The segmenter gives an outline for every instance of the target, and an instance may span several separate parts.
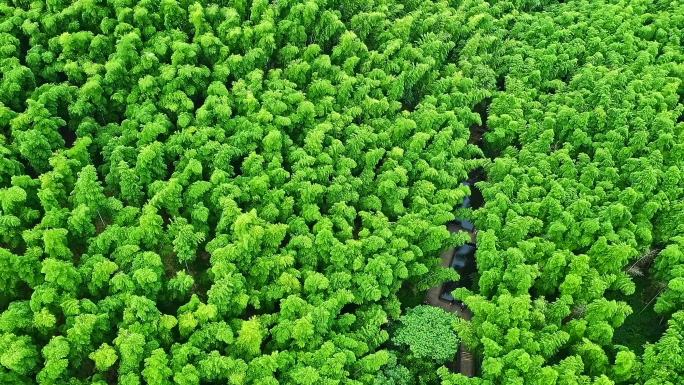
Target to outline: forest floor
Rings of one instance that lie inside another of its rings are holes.
[[[655,343],[665,331],[667,327],[666,319],[654,312],[654,299],[658,294],[660,290],[648,276],[638,276],[633,278],[636,285],[635,293],[630,296],[619,298],[610,298],[624,300],[632,307],[633,313],[627,317],[624,324],[615,331],[614,342],[628,347],[638,354],[642,354],[646,343]]]

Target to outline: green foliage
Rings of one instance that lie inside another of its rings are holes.
[[[668,328],[660,340],[653,344],[647,345],[643,356],[643,370],[640,375],[641,379],[645,385],[658,385],[662,384],[667,385],[681,383],[684,379],[684,364],[683,360],[684,344],[684,311],[677,311],[672,317],[668,323]]]
[[[332,1],[32,1],[10,0],[0,7],[0,384],[194,385],[217,383],[272,385],[451,384],[676,384],[682,353],[677,345],[683,299],[684,160],[682,1],[597,0]],[[471,218],[478,228],[475,283],[456,292],[474,314],[472,320],[454,322],[441,310],[420,306],[403,313],[411,296],[456,274],[440,267],[438,252],[469,237],[450,234],[445,225],[459,217]],[[616,335],[640,313],[624,300],[639,290],[631,276],[653,277],[653,309],[670,323],[665,336],[647,346],[642,356],[619,344]],[[478,377],[469,379],[437,367],[452,359],[460,338],[482,362]],[[465,197],[482,191],[483,207],[459,208]],[[461,183],[474,174],[484,174],[476,189]]]
[[[659,313],[671,313],[684,308],[684,236],[678,236],[672,238],[673,243],[666,246],[655,259],[653,269],[655,277],[662,282],[666,287],[662,289],[662,293],[658,298],[654,306],[654,310]]]
[[[412,383],[412,374],[408,368],[398,363],[395,355],[391,355],[388,364],[384,366],[382,371],[377,374],[372,385],[408,385]]]
[[[115,363],[118,358],[115,350],[111,346],[104,342],[96,351],[90,353],[89,358],[93,360],[98,371],[105,371],[109,369]]]
[[[393,338],[393,342],[398,345],[407,347],[409,352],[419,359],[429,359],[441,364],[454,359],[459,346],[460,341],[454,329],[455,316],[437,307],[422,305],[411,309],[399,319],[399,324]]]
[[[17,336],[11,333],[5,333],[0,338],[0,364],[6,369],[21,375],[25,375],[33,372],[38,364],[38,353],[35,346],[28,336]]]

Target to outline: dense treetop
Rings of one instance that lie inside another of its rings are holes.
[[[439,1],[237,0],[215,1],[156,0],[11,0],[0,5],[0,384],[189,385],[212,384],[298,385],[613,384],[676,385],[684,381],[684,8],[682,1],[592,0]],[[474,312],[470,322],[414,304],[427,288],[456,276],[439,265],[439,250],[469,241],[467,233],[449,233],[445,225],[458,217],[472,218],[478,228],[476,285],[455,292]],[[642,347],[624,346],[615,335],[628,318],[641,311],[626,302],[638,289],[633,277],[642,275],[656,288],[650,307],[662,318],[663,336]],[[442,366],[462,339],[482,362],[477,376],[469,379]],[[458,208],[471,189],[461,183],[482,168],[485,176],[477,185],[486,203],[476,210]]]

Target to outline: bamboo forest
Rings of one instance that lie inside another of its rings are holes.
[[[0,385],[684,385],[684,0],[0,0]]]

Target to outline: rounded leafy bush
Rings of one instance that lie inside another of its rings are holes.
[[[417,358],[423,358],[433,360],[439,363],[443,363],[455,357],[460,341],[453,327],[455,316],[437,307],[421,305],[408,310],[399,320],[399,324],[393,338],[393,342],[398,345],[407,347],[410,352]]]

